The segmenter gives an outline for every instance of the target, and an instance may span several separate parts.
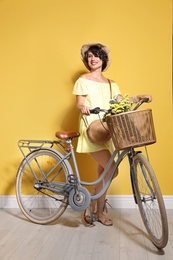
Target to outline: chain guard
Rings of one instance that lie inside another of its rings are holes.
[[[69,197],[69,204],[74,210],[78,211],[82,211],[86,209],[88,207],[89,207],[91,201],[91,197],[89,191],[84,187],[81,186],[76,189],[72,189],[70,192]]]

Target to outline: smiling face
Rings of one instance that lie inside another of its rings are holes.
[[[93,70],[100,69],[102,70],[103,61],[96,55],[94,55],[90,50],[88,53],[88,66],[90,67],[91,71]]]
[[[84,57],[84,61],[86,65],[89,70],[94,70],[100,68],[102,72],[106,67],[108,62],[108,57],[107,53],[99,46],[97,45],[93,45],[85,52]]]

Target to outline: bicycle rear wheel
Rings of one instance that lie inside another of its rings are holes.
[[[154,172],[149,162],[143,154],[137,154],[134,158],[134,167],[135,171],[134,178],[134,185],[135,193],[138,205],[142,219],[150,238],[154,245],[158,248],[164,248],[168,241],[168,227],[167,216],[163,199],[159,185]]]
[[[62,159],[60,155],[53,151],[45,149],[40,150],[34,151],[28,155],[22,162],[18,170],[16,182],[16,195],[19,206],[21,210],[26,217],[33,222],[40,224],[47,224],[59,218],[63,213],[67,207],[68,203],[68,196],[63,191],[58,193],[49,190],[45,188],[38,188],[42,185],[53,188],[55,188],[54,182],[62,183],[62,186],[66,184],[68,173],[69,175],[68,169],[66,165],[63,160],[56,168],[56,166],[60,161]]]

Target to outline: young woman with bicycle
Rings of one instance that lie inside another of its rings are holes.
[[[78,78],[74,85],[73,94],[76,95],[76,106],[80,112],[80,119],[79,128],[80,136],[78,139],[77,148],[77,152],[82,153],[89,153],[94,159],[98,164],[98,168],[97,172],[99,177],[102,173],[108,162],[114,149],[111,139],[107,140],[102,144],[97,144],[91,141],[88,136],[87,131],[88,127],[94,121],[98,119],[98,115],[90,114],[90,109],[96,107],[100,107],[108,109],[110,105],[109,103],[110,99],[115,98],[119,100],[123,98],[121,94],[120,90],[117,84],[112,80],[107,79],[102,72],[108,69],[110,65],[110,50],[108,46],[97,42],[92,43],[84,44],[81,49],[81,57],[84,64],[89,71],[89,72],[82,75]],[[106,199],[106,193],[96,201],[93,201],[91,204],[90,209],[85,210],[84,215],[85,221],[89,224],[93,224],[93,214],[95,214],[95,219],[100,222],[104,225],[109,226],[113,225],[112,219],[107,218],[104,214],[105,205]],[[152,99],[151,95],[138,95],[129,99],[135,103],[144,98],[147,97],[150,103]],[[96,194],[102,189],[102,183],[98,183],[95,187],[93,192]],[[105,178],[107,179],[114,165],[114,161],[112,165]],[[116,177],[118,173],[116,170],[114,177]]]
[[[19,207],[25,216],[31,221],[38,224],[48,224],[60,218],[70,204],[72,209],[79,211],[84,211],[84,219],[89,224],[93,224],[94,221],[98,221],[107,226],[111,226],[113,224],[111,220],[104,215],[105,201],[107,191],[113,179],[118,173],[118,168],[126,156],[128,159],[131,184],[134,201],[138,207],[149,238],[154,245],[160,249],[164,248],[168,242],[168,224],[166,211],[162,194],[154,171],[149,161],[147,146],[156,142],[156,138],[151,109],[136,110],[145,102],[150,102],[152,99],[150,95],[140,95],[130,99],[137,103],[130,112],[121,112],[117,115],[114,110],[109,108],[109,103],[111,96],[115,97],[112,104],[117,105],[116,99],[123,99],[116,83],[111,80],[110,85],[106,78],[102,75],[102,71],[106,70],[110,64],[109,51],[108,47],[99,43],[85,44],[82,48],[82,58],[86,66],[90,72],[83,75],[76,81],[73,92],[76,96],[76,106],[81,111],[80,116],[80,131],[72,132],[57,131],[55,135],[59,140],[42,140],[24,139],[18,141],[18,146],[24,158],[19,165],[16,177],[16,196]],[[98,179],[89,182],[81,179],[75,154],[74,147],[72,143],[75,138],[79,138],[77,148],[77,152],[88,153],[98,162]],[[90,131],[91,127],[95,122],[103,128],[104,122],[109,129],[108,136],[103,140],[94,140]],[[106,119],[106,123],[97,118],[102,111]],[[95,187],[92,195],[85,186]],[[128,99],[118,101],[118,106],[124,104]],[[145,146],[146,157],[139,147]]]

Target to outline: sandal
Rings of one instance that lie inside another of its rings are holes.
[[[103,212],[109,213],[108,212],[108,208],[107,206],[108,204],[111,209],[112,207],[108,201],[108,199],[105,199],[104,207],[103,208]]]
[[[87,213],[87,210],[89,209],[85,209],[84,214],[84,219],[87,224],[92,225],[93,225],[93,219],[91,215]]]
[[[107,198],[104,202],[99,202],[98,205],[98,216],[97,221],[106,226],[112,226],[113,224],[112,220],[108,218],[107,219],[103,213],[104,212],[106,212],[107,214],[108,211],[106,203],[107,204],[110,206],[112,206],[107,202]],[[99,212],[104,216],[104,220],[101,220],[99,217]]]
[[[100,219],[97,220],[97,221],[106,226],[112,226],[113,224],[112,220],[108,218],[104,218],[106,219],[103,221]]]
[[[92,201],[89,208],[85,209],[84,214],[84,219],[87,224],[93,225],[94,222],[97,221],[98,218],[96,212],[95,213],[96,209],[96,201]]]
[[[95,212],[91,212],[90,210],[88,207],[86,210],[85,208],[84,215],[84,219],[87,224],[92,225],[93,225],[94,222],[98,220],[98,217],[96,213]],[[88,212],[90,211],[90,213]]]

